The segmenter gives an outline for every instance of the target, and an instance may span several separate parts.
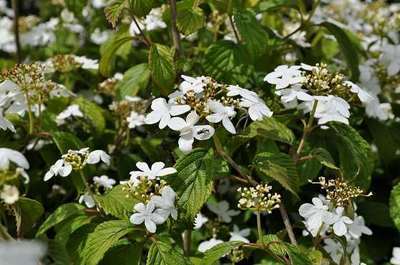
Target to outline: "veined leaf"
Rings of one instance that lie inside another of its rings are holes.
[[[70,133],[66,132],[63,132],[59,131],[61,132],[56,132],[52,133],[52,137],[57,147],[62,154],[66,153],[69,149],[78,149],[82,147],[83,143],[74,135]]]
[[[149,82],[150,76],[150,71],[147,63],[136,65],[132,67],[126,71],[122,80],[117,84],[116,88],[118,92],[118,98],[121,100],[128,96],[136,96],[139,91],[146,88]]]
[[[333,169],[337,169],[339,168],[335,166],[335,162],[330,154],[326,149],[322,148],[317,148],[311,151],[311,155],[314,159],[318,160],[321,164],[329,168]]]
[[[173,58],[173,53],[172,49],[171,49],[166,46],[159,44],[153,44],[150,49],[149,56],[148,61],[149,59],[149,64],[151,72],[152,80],[156,86],[160,89],[162,95],[166,95],[172,90],[174,83],[176,74],[175,69]]]
[[[390,210],[390,215],[395,225],[400,232],[400,183],[396,185],[395,185],[392,190],[390,196],[389,206]]]
[[[118,22],[122,13],[123,9],[127,7],[127,0],[116,0],[104,9],[107,20],[113,25],[111,26],[116,27],[116,25]]]
[[[82,97],[79,97],[73,101],[73,104],[77,104],[84,115],[90,122],[98,133],[101,133],[105,128],[105,119],[103,115],[103,109],[96,104]]]
[[[190,264],[187,258],[183,256],[184,255],[175,248],[177,247],[172,246],[167,237],[162,239],[158,239],[154,240],[149,250],[146,264],[149,265],[177,265],[177,264],[181,265]]]
[[[182,2],[178,2],[177,7],[177,26],[180,32],[185,33],[183,34],[188,35],[194,32],[203,27],[205,21],[205,17],[201,8],[197,7],[192,8],[192,4],[188,6],[184,1]]]
[[[21,216],[21,225],[20,227],[22,234],[31,230],[33,226],[36,222],[42,215],[44,213],[44,209],[41,203],[35,200],[28,198],[24,197],[20,197],[18,201],[16,203],[16,208],[19,212]]]
[[[230,253],[233,249],[238,247],[242,245],[243,243],[244,242],[234,241],[230,241],[228,242],[224,242],[215,246],[204,253],[204,256],[200,263],[203,265],[213,264],[217,261],[224,256]]]
[[[129,6],[131,11],[135,16],[142,17],[147,15],[151,10],[152,9],[157,6],[158,2],[159,1],[153,0],[129,0]]]

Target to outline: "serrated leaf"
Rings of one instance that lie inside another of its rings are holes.
[[[36,237],[37,237],[43,234],[48,230],[56,225],[69,218],[73,216],[84,215],[85,215],[83,206],[75,203],[68,203],[62,205],[55,210],[45,221],[40,227],[36,233]]]
[[[143,243],[137,243],[131,244],[131,243],[128,245],[123,245],[114,247],[107,252],[104,258],[100,263],[100,265],[108,265],[112,264],[125,265],[141,265],[143,247]]]
[[[86,215],[75,215],[67,219],[57,226],[58,229],[55,238],[55,240],[62,242],[64,244],[66,244],[68,240],[70,235],[83,226],[90,223],[91,222],[93,218]]]
[[[256,155],[254,159],[253,164],[256,170],[264,180],[271,178],[279,183],[286,189],[290,191],[297,196],[297,192],[299,185],[298,175],[297,173],[296,166],[292,158],[288,155],[284,153],[271,153],[265,152]]]
[[[130,196],[123,188],[123,185],[117,185],[110,191],[104,195],[96,195],[96,198],[99,203],[101,208],[103,209],[106,214],[112,215],[120,219],[129,219],[129,213],[133,213],[133,207],[137,201]]]
[[[83,143],[74,135],[70,133],[66,132],[60,132],[62,131],[58,132],[55,132],[51,134],[54,141],[57,147],[62,154],[66,153],[69,149],[80,149],[83,145]]]
[[[127,30],[122,30],[118,32],[113,36],[106,42],[101,46],[100,53],[101,56],[99,64],[99,70],[102,75],[107,77],[111,75],[112,70],[114,66],[115,58],[115,56],[117,52],[123,45],[127,43],[133,39],[132,37]]]
[[[119,220],[114,220],[110,221],[107,221],[100,224],[88,235],[85,245],[82,252],[82,256],[83,258],[82,263],[86,265],[97,265],[104,256],[107,251],[112,247],[123,237],[129,233],[133,232],[136,228],[129,221]]]
[[[189,220],[193,220],[196,215],[207,200],[211,193],[213,181],[213,179],[217,173],[222,168],[222,164],[220,160],[215,158],[212,150],[200,149],[196,149],[178,160],[175,166],[178,173],[175,182],[179,197],[177,205],[185,211],[185,215]]]
[[[23,234],[29,231],[33,228],[33,226],[42,215],[44,213],[44,209],[41,203],[35,200],[28,198],[24,197],[20,197],[18,201],[17,201],[15,205],[17,210],[21,216],[21,233]]]
[[[341,123],[332,123],[330,127],[331,127],[334,133],[334,137],[332,137],[332,141],[334,142],[339,154],[340,166],[346,180],[367,190],[370,184],[372,171],[374,166],[374,162],[372,152],[369,143],[361,137],[357,131],[348,125]]]
[[[190,35],[190,34],[195,32],[204,26],[205,18],[205,17],[201,8],[197,7],[193,8],[191,5],[187,7],[178,3],[177,8],[177,26],[180,32],[181,32],[186,35]],[[181,2],[179,3],[183,3],[185,2]]]
[[[259,11],[262,12],[274,11],[279,8],[286,7],[295,7],[296,5],[296,1],[294,0],[271,0],[267,1],[264,1],[259,4]]]
[[[129,0],[129,4],[131,12],[135,15],[139,17],[142,17],[147,15],[153,8],[157,6],[157,1],[155,0]]]
[[[330,33],[334,35],[336,39],[339,44],[341,51],[343,54],[347,64],[351,70],[352,80],[358,80],[360,74],[359,69],[359,52],[357,47],[354,43],[354,38],[352,39],[345,30],[334,24],[329,22],[324,22],[318,25],[325,27]]]
[[[127,0],[116,0],[104,9],[105,15],[107,19],[112,25],[114,27],[115,27],[119,20],[123,10],[127,5]]]
[[[333,169],[337,169],[339,168],[335,166],[335,162],[330,154],[326,149],[322,148],[317,148],[312,150],[310,155],[315,159],[317,160],[323,165],[329,168]]]
[[[206,251],[202,260],[201,259],[201,264],[205,265],[212,264],[213,264],[221,258],[226,255],[230,253],[233,249],[242,245],[243,245],[243,242],[235,241],[231,241],[229,242],[224,242],[215,246],[212,248]]]
[[[263,239],[262,243],[267,246],[268,250],[272,252],[274,254],[280,256],[284,256],[288,254],[288,250],[285,243],[279,237],[274,234],[268,234],[263,236]]]
[[[83,112],[84,116],[88,119],[95,129],[97,133],[100,133],[104,131],[105,127],[105,119],[103,115],[103,109],[96,104],[82,97],[79,97],[73,101],[73,104],[77,104],[82,112]]]
[[[260,121],[254,121],[251,125],[247,127],[243,133],[237,136],[239,138],[249,138],[260,137],[270,139],[281,142],[289,144],[293,144],[295,137],[292,131],[285,125],[272,117],[268,117]]]
[[[55,240],[49,240],[48,242],[48,246],[47,253],[52,259],[54,261],[53,265],[70,265],[72,264],[67,250],[65,246],[66,245],[62,242]]]
[[[169,47],[159,44],[153,44],[150,49],[149,56],[148,60],[151,72],[152,81],[160,90],[162,95],[166,95],[172,90],[174,83],[176,74],[175,69],[173,57],[173,51]]]
[[[176,247],[172,246],[170,241],[167,239],[156,239],[150,247],[147,258],[146,264],[149,265],[177,265],[177,264],[181,265],[190,264],[186,257],[183,256],[183,254],[177,251]]]
[[[308,256],[309,251],[300,249],[301,246],[295,246],[290,244],[286,244],[288,251],[289,257],[291,261],[291,264],[302,265],[313,265],[313,264],[311,260]]]
[[[389,206],[390,210],[390,215],[395,225],[400,232],[400,183],[396,185],[395,185],[392,190],[390,196]]]
[[[132,67],[125,72],[122,80],[117,84],[116,89],[118,94],[118,98],[121,100],[128,96],[136,96],[139,91],[146,88],[149,82],[150,76],[150,72],[148,64],[144,63],[142,64],[136,65]]]

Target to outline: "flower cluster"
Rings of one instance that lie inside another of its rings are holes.
[[[138,225],[144,223],[147,230],[151,233],[155,233],[157,226],[163,224],[168,218],[170,216],[175,220],[177,220],[178,214],[175,204],[176,194],[174,190],[163,180],[160,177],[172,174],[176,172],[175,168],[169,167],[165,168],[165,164],[162,162],[156,162],[150,168],[146,162],[139,162],[135,164],[139,170],[130,172],[131,178],[127,183],[126,181],[127,188],[137,201],[141,201],[134,206],[135,213],[131,215],[130,219],[131,223]]]
[[[271,213],[273,209],[279,208],[281,200],[281,196],[277,193],[271,194],[272,187],[267,184],[260,184],[255,187],[243,187],[245,188],[239,187],[238,192],[240,193],[241,197],[237,206],[241,209],[250,209],[257,212],[262,212]]]
[[[195,139],[198,140],[205,140],[210,139],[216,130],[209,124],[197,124],[201,122],[214,124],[221,123],[226,130],[234,135],[237,132],[232,120],[239,110],[244,110],[252,120],[259,120],[265,117],[270,117],[272,113],[259,96],[255,92],[236,86],[220,84],[211,78],[202,76],[194,78],[187,76],[181,76],[184,80],[180,85],[178,90],[169,95],[169,100],[162,98],[154,99],[151,105],[151,112],[146,116],[145,123],[150,124],[159,123],[159,128],[163,129],[168,126],[170,129],[180,132],[180,137],[178,143],[181,150],[185,152],[190,152]],[[187,113],[186,119],[177,116]]]

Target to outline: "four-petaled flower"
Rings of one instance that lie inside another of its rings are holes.
[[[156,231],[157,225],[162,224],[165,220],[164,216],[162,215],[153,202],[150,202],[146,205],[142,203],[139,203],[134,206],[134,211],[135,209],[136,213],[132,214],[130,218],[130,222],[137,225],[140,224],[144,223],[147,230],[151,233],[155,233]]]
[[[237,216],[240,212],[241,211],[230,210],[229,207],[229,203],[226,201],[220,201],[222,202],[215,203],[211,202],[207,204],[208,209],[217,215],[220,220],[226,223],[230,223],[232,220],[232,216]]]
[[[280,89],[285,88],[291,85],[301,83],[304,79],[304,77],[301,70],[300,71],[301,67],[296,65],[291,66],[285,65],[281,65],[277,67],[276,67],[273,72],[270,73],[265,76],[264,81],[268,82],[268,83],[276,85],[276,89]]]
[[[114,179],[107,177],[109,176],[103,175],[99,177],[97,176],[93,177],[93,182],[99,186],[104,187],[106,189],[111,189],[116,182]]]
[[[0,170],[8,170],[10,166],[10,162],[12,162],[19,167],[25,169],[29,169],[29,164],[27,160],[23,154],[19,152],[12,149],[6,148],[0,148]]]
[[[166,219],[170,216],[175,220],[177,220],[178,215],[177,210],[175,206],[175,200],[176,194],[172,188],[168,186],[164,186],[160,191],[161,196],[156,195],[151,198],[151,200],[155,205],[158,209],[158,213],[160,214]]]
[[[162,162],[155,162],[150,168],[148,164],[144,162],[138,162],[137,161],[136,166],[140,171],[131,171],[130,174],[131,177],[130,180],[133,184],[137,182],[139,177],[146,177],[149,179],[155,179],[158,177],[164,176],[176,173],[176,169],[172,167],[169,167],[165,168],[165,164]]]
[[[146,124],[154,124],[159,122],[159,127],[160,129],[164,129],[165,127],[170,125],[171,116],[175,116],[180,115],[189,111],[190,110],[190,106],[186,105],[176,105],[172,103],[167,103],[166,99],[162,98],[158,98],[154,100],[153,101],[151,105],[152,112],[151,112],[146,116],[145,121]]]
[[[222,124],[227,131],[233,134],[236,134],[236,130],[230,118],[232,118],[236,115],[236,111],[234,110],[233,106],[225,106],[220,102],[213,100],[208,101],[208,106],[211,112],[214,112],[206,117],[206,118],[209,122],[214,123],[218,123],[222,121]]]

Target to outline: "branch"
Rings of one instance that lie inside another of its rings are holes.
[[[14,23],[14,33],[16,49],[17,61],[19,63],[23,62],[22,61],[22,57],[20,41],[19,28],[19,5],[18,7],[19,1],[17,0],[12,0],[12,6],[14,13],[14,19],[13,17]]]
[[[234,33],[236,39],[238,44],[241,42],[240,38],[235,25],[234,23],[231,15],[229,15],[229,20]]]
[[[173,44],[176,51],[179,56],[182,54],[181,42],[180,35],[177,29],[177,17],[176,0],[170,0],[171,14],[171,28],[173,40]]]
[[[146,36],[144,32],[141,28],[134,15],[131,15],[132,21],[134,22],[140,33],[143,38],[144,43],[145,41],[146,46],[151,46],[151,40]]]
[[[293,245],[297,245],[297,242],[294,234],[293,229],[291,224],[285,207],[282,201],[279,208],[282,219],[289,237],[290,241]]]

